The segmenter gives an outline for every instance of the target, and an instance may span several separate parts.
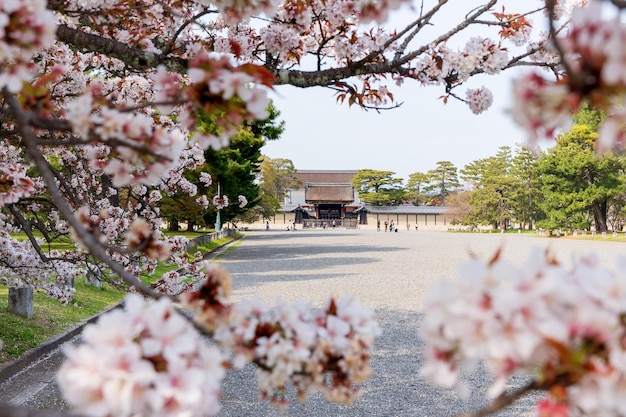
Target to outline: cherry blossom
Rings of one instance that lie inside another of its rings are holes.
[[[129,416],[146,413],[163,416],[177,416],[183,414],[194,416],[216,415],[219,411],[219,390],[224,373],[221,354],[215,347],[207,345],[189,322],[176,312],[171,302],[166,297],[152,303],[144,301],[139,295],[128,295],[125,300],[125,309],[111,312],[105,315],[94,324],[89,324],[83,333],[81,345],[65,347],[66,359],[56,376],[66,401],[84,415],[104,417],[110,415]]]
[[[22,197],[27,197],[32,194],[35,188],[34,186],[34,182],[26,175],[25,168],[20,166],[0,164],[0,204],[8,204],[17,202]]]
[[[598,142],[600,151],[624,146],[620,129],[621,119],[621,105],[626,87],[625,71],[626,57],[622,47],[626,38],[626,30],[618,17],[613,17],[605,12],[602,1],[591,1],[588,5],[585,1],[558,5],[556,12],[560,14],[563,9],[571,10],[571,22],[565,34],[556,40],[563,53],[563,59],[567,65],[556,81],[542,76],[535,72],[527,74],[515,82],[514,93],[516,97],[516,103],[512,110],[514,119],[531,134],[532,139],[540,137],[553,137],[558,129],[566,127],[571,117],[585,100],[595,106],[606,110],[610,116],[607,126],[601,128]],[[573,7],[575,5],[586,7]]]
[[[66,304],[72,300],[75,290],[71,284],[74,280],[85,272],[73,262],[71,252],[50,251],[48,258],[44,260],[29,241],[18,241],[11,236],[8,231],[0,230],[0,254],[3,260],[3,264],[0,268],[0,283],[8,286],[17,287],[28,286],[36,290],[41,289],[48,295]],[[14,232],[13,227],[8,230]]]
[[[150,224],[145,219],[135,219],[129,226],[129,230],[126,236],[126,244],[130,250],[138,250],[146,254],[148,258],[164,260],[168,258],[170,249],[166,242],[160,240]]]
[[[590,416],[623,415],[623,404],[619,401],[607,401],[599,399],[619,398],[625,386],[624,347],[623,304],[626,300],[626,286],[621,272],[612,272],[601,265],[595,256],[578,258],[570,269],[565,268],[547,251],[537,250],[523,266],[517,268],[497,255],[487,263],[476,259],[461,267],[461,280],[457,283],[445,282],[431,291],[427,302],[423,333],[429,347],[422,374],[434,383],[447,387],[460,387],[459,371],[465,363],[483,359],[495,382],[490,393],[495,396],[501,393],[509,376],[521,372],[536,376],[541,387],[549,391],[549,399],[538,404],[538,413],[545,416],[549,409],[561,416],[570,408],[579,408]],[[625,260],[621,260],[616,271],[621,271]]]
[[[533,141],[540,137],[552,137],[559,128],[563,128],[571,120],[571,116],[581,103],[581,97],[576,94],[572,94],[564,83],[558,83],[552,82],[535,73],[532,73],[522,78],[514,81],[514,93],[517,99],[511,111],[514,120],[529,132]]]
[[[0,64],[2,68],[0,75],[0,87],[6,87],[12,92],[21,91],[23,82],[32,80],[35,68],[31,61],[32,55],[41,50],[51,46],[55,39],[56,22],[53,14],[47,9],[45,0],[34,0],[16,1],[4,1],[0,6]]]
[[[184,307],[196,312],[194,319],[202,326],[208,330],[213,331],[219,327],[223,322],[229,322],[232,307],[228,305],[228,298],[231,292],[231,278],[229,273],[222,268],[212,265],[207,262],[203,262],[199,267],[199,271],[204,275],[202,286],[196,291],[191,291],[181,295],[181,300]]]
[[[235,355],[234,365],[238,367],[249,361],[257,363],[257,384],[262,395],[280,405],[283,401],[282,389],[290,380],[294,383],[301,399],[320,391],[331,401],[347,404],[352,403],[359,393],[356,384],[372,376],[369,364],[370,352],[374,339],[381,333],[377,323],[373,318],[373,312],[364,308],[356,301],[347,296],[337,301],[331,299],[320,313],[314,313],[310,305],[302,303],[290,305],[278,302],[275,310],[255,299],[233,306],[229,320],[216,329],[215,338],[225,349]],[[326,378],[327,372],[333,378]]]
[[[469,103],[470,108],[474,114],[479,114],[483,112],[488,109],[491,105],[493,101],[493,95],[490,90],[483,87],[479,89],[471,89],[466,91],[466,97]]]
[[[203,183],[208,186],[212,184],[212,178],[210,174],[205,172],[202,172],[200,175],[199,180]]]
[[[227,196],[223,195],[221,196],[217,195],[213,197],[213,205],[219,209],[222,209],[228,206],[229,202]]]

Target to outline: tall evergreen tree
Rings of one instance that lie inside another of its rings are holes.
[[[424,192],[438,199],[443,206],[445,204],[446,197],[453,191],[461,186],[458,176],[458,169],[454,164],[449,161],[439,161],[434,169],[427,171],[428,183],[424,188]]]
[[[511,149],[507,145],[498,149],[497,155],[472,162],[461,169],[461,176],[473,189],[470,201],[472,208],[466,220],[468,224],[490,224],[496,228],[507,228],[510,222],[513,191],[516,183],[510,173],[511,167]]]
[[[395,173],[390,171],[367,169],[363,169],[358,171],[352,180],[352,184],[357,190],[359,198],[362,201],[369,204],[381,206],[389,206],[403,204],[405,197],[405,191],[401,185],[403,180],[400,178],[394,178]]]
[[[270,140],[277,140],[284,130],[284,121],[279,120],[280,113],[271,103],[267,109],[268,117],[263,120],[243,124],[228,146],[219,150],[208,148],[204,153],[205,163],[195,170],[186,172],[185,177],[198,188],[198,193],[194,196],[182,193],[164,197],[160,204],[162,215],[170,220],[170,228],[176,230],[179,222],[186,222],[189,230],[196,226],[212,226],[216,222],[217,209],[211,204],[207,209],[197,202],[198,197],[205,195],[210,202],[218,193],[218,184],[221,197],[225,195],[229,198],[229,205],[220,211],[221,222],[228,222],[242,216],[246,212],[253,209],[259,201],[259,185],[257,180],[260,170],[262,147]],[[216,126],[213,120],[204,118],[203,129],[209,132],[215,132]],[[213,181],[210,185],[202,183],[199,179],[202,172],[210,173]],[[241,194],[249,203],[241,208],[237,199]]]
[[[512,213],[522,229],[527,229],[532,230],[536,220],[541,218],[541,211],[539,207],[540,195],[540,183],[537,168],[541,154],[540,150],[535,150],[525,145],[518,145],[516,154],[512,157],[511,174],[514,182],[514,186],[511,204]]]
[[[429,181],[429,175],[425,173],[419,172],[414,173],[410,174],[406,186],[406,200],[411,202],[415,205],[425,204],[427,197],[424,193],[424,188]]]
[[[551,230],[559,228],[574,229],[586,229],[593,224],[596,231],[601,232],[607,231],[607,216],[609,205],[612,199],[622,195],[625,191],[624,159],[609,153],[598,154],[594,151],[597,135],[591,125],[577,123],[570,130],[557,138],[555,147],[551,148],[540,162],[538,167],[542,185],[543,199],[541,205],[546,215],[545,219],[536,223],[541,227]]]

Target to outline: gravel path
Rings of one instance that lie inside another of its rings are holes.
[[[375,344],[372,361],[374,377],[363,385],[363,395],[350,408],[332,404],[317,396],[301,404],[291,396],[289,409],[281,413],[262,402],[257,401],[252,367],[229,374],[224,391],[222,416],[451,416],[476,409],[486,402],[485,392],[491,382],[482,370],[465,376],[474,391],[469,399],[462,400],[454,392],[433,388],[418,376],[423,345],[417,334],[423,311],[423,298],[431,284],[442,278],[457,279],[459,265],[469,259],[469,253],[488,259],[499,247],[503,248],[503,257],[521,266],[535,247],[549,247],[559,260],[567,264],[574,254],[588,254],[591,249],[598,251],[602,260],[612,266],[624,246],[616,242],[594,242],[572,239],[548,239],[531,235],[473,234],[405,231],[390,233],[362,230],[331,230],[251,232],[241,243],[237,249],[226,253],[219,262],[233,274],[234,299],[258,296],[271,303],[278,297],[288,302],[307,298],[320,306],[329,296],[351,295],[375,311],[384,333]],[[531,416],[534,399],[530,398],[503,412],[499,416]],[[520,377],[511,384],[520,386],[525,381]]]
[[[474,391],[470,399],[462,400],[452,391],[434,389],[418,376],[424,346],[418,336],[418,329],[422,318],[424,297],[429,287],[440,278],[456,279],[460,263],[468,261],[470,252],[484,258],[490,257],[499,247],[503,248],[502,256],[519,265],[527,259],[534,247],[550,247],[557,258],[567,263],[575,252],[584,254],[595,251],[606,265],[614,265],[617,256],[624,253],[624,243],[589,241],[570,239],[549,239],[527,235],[474,234],[404,231],[389,233],[366,230],[327,229],[301,231],[251,231],[234,249],[225,251],[218,261],[233,274],[234,300],[256,296],[273,303],[277,297],[289,302],[306,298],[319,306],[331,296],[351,295],[375,311],[383,331],[374,348],[372,361],[373,377],[362,385],[362,396],[350,407],[336,405],[316,396],[301,404],[291,395],[289,408],[282,413],[257,400],[253,366],[229,374],[225,382],[221,416],[349,416],[386,417],[397,416],[428,417],[453,416],[476,409],[487,401],[484,394],[490,383],[486,373],[480,370],[465,376]],[[0,401],[37,408],[64,408],[54,381],[54,373],[61,357],[57,350],[31,366],[28,370],[0,384]],[[499,414],[503,416],[531,416],[532,397]],[[524,384],[524,379],[512,380],[512,386]]]

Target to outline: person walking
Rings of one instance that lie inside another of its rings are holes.
[[[387,232],[388,228],[388,222],[386,219],[384,223],[385,229],[384,231]]]
[[[336,221],[334,220],[333,219],[332,224],[333,229],[335,229],[336,225]]]
[[[269,221],[266,221],[266,231],[269,231],[270,227]]]
[[[378,218],[377,223],[377,231],[378,231],[382,230],[380,228],[380,221]]]

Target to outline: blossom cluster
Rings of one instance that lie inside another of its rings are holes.
[[[148,258],[163,260],[167,259],[170,253],[170,247],[168,242],[159,239],[159,235],[155,232],[150,224],[145,219],[137,218],[130,224],[128,233],[126,235],[126,244],[129,249],[143,252]]]
[[[166,297],[154,302],[146,302],[140,296],[131,294],[126,297],[123,310],[115,310],[102,316],[96,323],[87,326],[82,335],[82,344],[78,346],[68,345],[65,349],[66,359],[57,373],[57,380],[66,401],[81,413],[92,417],[149,415],[158,416],[214,416],[220,411],[219,392],[224,373],[221,354],[218,349],[207,344],[186,318],[176,312],[171,301]]]
[[[285,304],[279,301],[273,309],[256,299],[239,303],[233,307],[228,320],[215,330],[215,338],[226,350],[234,355],[234,367],[241,367],[248,361],[258,365],[256,373],[258,387],[262,396],[279,405],[285,404],[284,391],[289,383],[293,383],[301,400],[314,393],[321,392],[331,401],[349,405],[359,393],[357,384],[372,376],[369,365],[370,353],[375,337],[381,332],[371,310],[363,308],[359,302],[349,297],[344,297],[338,300],[330,299],[323,309],[315,311],[308,303]]]
[[[51,251],[48,255],[51,261],[47,262],[39,255],[29,240],[21,241],[14,238],[6,230],[0,230],[0,259],[2,259],[2,266],[0,266],[0,284],[13,287],[29,286],[35,289],[41,289],[49,296],[57,299],[66,304],[72,300],[75,290],[72,285],[73,281],[85,272],[72,261],[70,252]]]
[[[203,274],[205,281],[196,289],[180,294],[181,306],[192,312],[195,323],[210,332],[225,354],[209,344],[199,334],[189,319],[178,313],[169,297],[149,302],[134,294],[125,297],[124,310],[117,309],[105,314],[95,323],[85,327],[80,345],[66,347],[66,358],[58,373],[57,378],[64,397],[78,412],[91,417],[105,417],[111,415],[126,417],[140,414],[171,415],[215,415],[219,410],[218,392],[225,368],[240,367],[249,361],[258,365],[257,380],[261,394],[277,405],[285,405],[284,390],[288,383],[295,385],[300,399],[317,392],[323,392],[329,400],[342,403],[351,403],[358,394],[357,384],[370,377],[370,349],[380,330],[371,310],[365,308],[349,297],[328,301],[323,309],[315,309],[307,303],[287,304],[279,302],[274,309],[255,299],[234,305],[228,303],[232,280],[226,270],[201,261],[191,272]],[[168,273],[169,284],[181,283],[178,272]],[[234,356],[232,365],[225,361],[230,354]]]
[[[120,249],[111,253],[114,258],[129,270],[136,274],[140,273],[136,253],[144,254],[148,262],[141,268],[150,274],[156,266],[156,261],[170,259],[175,253],[184,251],[186,247],[186,238],[166,238],[161,231],[157,230],[156,226],[144,218],[138,217],[131,219],[120,219],[124,214],[123,210],[113,207],[103,208],[97,213],[92,213],[87,206],[81,206],[75,213],[76,218],[87,231],[110,250],[114,248],[116,244],[123,244]],[[88,250],[89,246],[85,244],[75,229],[70,228],[69,232],[77,246],[83,250]]]
[[[534,375],[551,396],[539,407],[578,409],[588,416],[624,415],[623,387],[626,382],[626,326],[623,320],[626,302],[626,280],[623,274],[626,260],[621,260],[614,273],[602,265],[595,256],[580,257],[569,269],[557,261],[548,251],[537,249],[524,266],[519,267],[496,256],[488,262],[475,259],[461,266],[459,282],[444,281],[432,289],[427,299],[422,333],[428,345],[426,362],[421,373],[432,382],[442,387],[461,387],[459,373],[461,369],[482,359],[495,380],[490,393],[495,396],[504,390],[509,376],[519,372]]]
[[[600,151],[623,146],[623,128],[626,118],[621,104],[626,93],[626,53],[623,47],[626,36],[626,30],[619,17],[606,13],[602,1],[592,1],[585,7],[573,8],[571,22],[566,33],[555,40],[562,51],[562,58],[565,62],[563,74],[555,81],[548,79],[536,72],[529,73],[516,80],[514,86],[515,103],[511,110],[515,121],[529,132],[533,140],[543,136],[552,137],[557,129],[565,126],[584,101],[589,101],[593,106],[606,110],[611,115],[599,131],[598,147]]]
[[[491,105],[493,101],[493,95],[490,90],[489,90],[484,87],[477,89],[470,89],[466,91],[466,97],[468,101],[469,106],[471,110],[474,114],[479,114],[483,112],[488,109]]]
[[[383,22],[388,19],[388,12],[397,8],[407,0],[386,0],[375,2],[366,0],[347,2],[335,1],[330,2],[329,7],[343,7],[343,16],[349,14],[353,14],[365,23],[372,21]],[[220,0],[213,3],[228,16],[232,19],[242,20],[255,14],[265,13],[271,15],[281,6],[280,2],[273,0],[252,1],[252,0],[239,1],[227,0]],[[209,5],[211,3],[205,0],[200,0],[200,3]],[[311,7],[317,6],[316,2],[312,2]],[[294,2],[296,6],[304,6]],[[288,5],[293,2],[285,2]]]
[[[219,149],[228,144],[229,138],[245,120],[260,120],[267,117],[266,109],[269,104],[269,100],[265,91],[259,85],[271,86],[273,76],[265,68],[250,64],[234,65],[227,56],[216,58],[207,54],[198,54],[190,63],[187,75],[190,85],[183,91],[191,106],[182,115],[181,123],[187,126],[192,133],[191,141],[200,143],[202,149],[210,146],[215,149]],[[192,129],[196,122],[195,110],[206,116],[216,115],[216,125],[225,131],[218,134],[210,133]]]
[[[229,321],[232,308],[228,301],[231,291],[232,282],[230,274],[224,269],[213,265],[205,261],[198,264],[198,271],[202,273],[202,279],[201,284],[197,289],[181,294],[181,303],[183,307],[194,312],[194,320],[201,326],[210,331],[214,331],[221,325]]]
[[[39,178],[27,174],[27,172],[30,167],[23,158],[21,153],[22,149],[14,145],[8,140],[2,140],[0,143],[0,207],[9,204],[17,203],[20,199],[29,197],[32,195],[45,189],[42,182]]]
[[[227,302],[231,289],[231,279],[226,270],[204,264],[205,281],[197,290],[181,295],[182,306],[195,312],[194,318],[198,325],[214,333],[214,338],[226,352],[234,355],[233,367],[239,368],[249,362],[257,364],[257,384],[263,397],[278,405],[285,405],[284,390],[289,383],[294,384],[301,399],[316,392],[323,392],[329,400],[347,404],[352,402],[358,394],[358,383],[370,377],[371,371],[369,366],[370,352],[375,337],[381,332],[371,310],[365,308],[357,301],[349,297],[329,300],[324,308],[316,310],[308,303],[287,304],[279,301],[273,308],[256,299],[248,300],[232,305]]]
[[[225,195],[217,195],[213,197],[213,204],[216,208],[221,209],[225,208],[229,205],[229,201],[227,196]]]
[[[66,115],[76,134],[84,138],[97,137],[104,145],[92,146],[88,148],[92,168],[101,170],[105,173],[111,175],[116,186],[122,186],[134,182],[155,183],[178,159],[185,146],[185,138],[183,132],[176,128],[170,129],[157,125],[152,117],[138,112],[124,112],[114,108],[103,107],[97,102],[99,91],[93,89],[66,105]]]
[[[35,191],[35,185],[33,180],[27,176],[25,167],[18,165],[10,165],[0,162],[0,206],[17,202],[20,198],[29,196]]]
[[[454,84],[466,81],[474,71],[483,71],[488,74],[495,74],[499,72],[507,65],[509,60],[507,49],[488,38],[472,37],[461,50],[453,50],[445,44],[436,45],[421,57],[412,73],[414,78],[426,85],[446,84]],[[488,97],[492,97],[491,92],[483,86],[480,90],[471,90],[467,92],[470,109],[476,114],[480,113],[490,107],[492,100]]]
[[[23,82],[32,80],[35,66],[32,62],[32,56],[41,50],[50,47],[55,40],[56,20],[53,14],[47,8],[47,2],[43,0],[15,0],[11,1],[3,1],[0,5],[0,69],[0,89],[5,87],[14,93],[22,90]]]

